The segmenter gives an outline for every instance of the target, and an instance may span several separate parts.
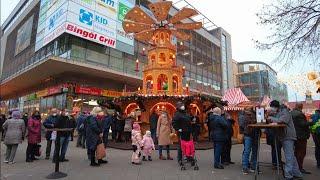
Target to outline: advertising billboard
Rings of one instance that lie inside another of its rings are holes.
[[[17,34],[16,44],[15,51],[15,55],[16,55],[22,51],[30,45],[31,35],[33,23],[33,15],[18,29]]]
[[[135,6],[132,0],[51,0],[53,1],[46,0],[42,0],[40,6],[40,10],[36,44],[36,51],[52,41],[63,33],[67,33],[110,47],[123,51],[124,48],[120,47],[124,44],[131,48],[126,48],[129,53],[133,54],[134,39],[133,35],[126,34],[122,28],[122,22],[126,13]],[[117,41],[122,43],[117,46]]]

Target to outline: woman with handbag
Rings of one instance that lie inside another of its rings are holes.
[[[173,160],[173,159],[170,155],[170,144],[172,144],[172,142],[170,136],[173,130],[171,120],[168,115],[167,112],[163,111],[160,116],[157,123],[157,132],[156,134],[158,139],[159,151],[159,158],[160,160],[164,160],[168,159],[169,160]],[[167,151],[167,158],[164,157],[162,153],[163,146],[165,146]]]
[[[41,116],[39,111],[34,111],[32,115],[28,121],[27,127],[28,131],[28,146],[26,152],[26,162],[33,162],[33,160],[37,160],[35,157],[36,154],[35,153],[38,148],[38,143],[41,143]]]
[[[91,114],[88,118],[86,129],[86,143],[88,150],[89,152],[90,150],[90,158],[91,162],[90,166],[100,166],[101,163],[105,163],[101,161],[103,160],[102,159],[98,159],[98,163],[96,163],[96,154],[97,148],[101,143],[102,145],[102,136],[103,138],[102,128],[101,126],[102,122],[98,123],[98,121],[102,121],[103,117],[104,116],[101,116],[102,109],[99,107],[94,107],[90,114]]]

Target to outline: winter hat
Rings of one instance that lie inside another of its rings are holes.
[[[20,111],[16,110],[12,112],[12,117],[15,119],[20,119],[21,118],[21,114]]]
[[[133,129],[137,131],[141,130],[140,129],[140,125],[138,123],[134,123],[133,125]]]
[[[280,108],[280,102],[276,100],[274,100],[270,102],[270,107],[279,108]]]
[[[94,107],[91,112],[90,114],[94,116],[95,116],[100,112],[102,111],[101,107]]]
[[[146,136],[149,137],[151,137],[151,133],[148,129],[146,132]]]
[[[220,116],[221,114],[221,109],[218,107],[216,107],[212,110],[213,114],[218,115]]]

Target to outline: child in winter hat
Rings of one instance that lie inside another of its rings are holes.
[[[152,161],[151,155],[153,150],[155,150],[155,146],[153,140],[151,136],[151,132],[150,131],[146,131],[146,133],[143,137],[143,159],[141,160],[146,161],[146,156],[148,156],[148,160],[151,161]]]
[[[141,154],[141,149],[143,146],[142,141],[142,137],[141,133],[140,126],[138,123],[134,123],[131,135],[133,151],[131,159],[132,164],[139,165],[141,164],[140,158]]]

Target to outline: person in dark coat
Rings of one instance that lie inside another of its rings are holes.
[[[151,114],[149,119],[150,123],[150,128],[151,136],[154,142],[157,144],[156,132],[157,130],[157,125],[159,117],[159,115],[154,111],[153,110],[152,114]]]
[[[196,113],[195,112],[193,116],[191,116],[191,119],[192,133],[193,139],[194,141],[198,141],[198,137],[200,133],[200,120]]]
[[[1,114],[0,117],[0,129],[1,137],[0,138],[2,142],[4,138],[4,133],[5,135],[4,130],[2,127],[2,126],[6,120],[6,116],[3,114]]]
[[[58,111],[56,108],[52,108],[51,110],[51,114],[43,123],[44,127],[48,129],[56,128],[54,126],[58,118],[59,118]],[[46,155],[45,159],[49,159],[50,157],[52,145],[52,138],[51,140],[52,131],[47,131],[45,136],[47,141],[46,151]]]
[[[308,122],[306,118],[306,117],[302,111],[303,107],[303,103],[297,103],[295,108],[291,113],[294,125],[296,131],[297,141],[295,141],[295,154],[301,173],[306,174],[311,174],[310,172],[306,171],[303,167],[303,162],[306,155],[307,145],[307,140],[309,139],[310,135],[310,128],[313,124],[312,122]]]
[[[116,124],[117,136],[117,141],[115,142],[123,142],[123,137],[124,131],[125,121],[123,117],[118,113],[120,112],[117,112]]]
[[[41,143],[41,115],[39,111],[35,111],[27,122],[28,122],[27,126],[28,132],[28,144],[26,152],[26,162],[33,162],[34,160],[38,160],[35,157],[35,152],[37,149],[38,143]]]
[[[186,112],[185,104],[182,102],[178,102],[176,106],[176,110],[177,110],[174,115],[172,121],[172,125],[176,132],[178,136],[179,142],[179,144],[177,148],[177,159],[179,164],[183,163],[182,162],[182,153],[180,143],[180,139],[187,141],[191,140],[190,139],[190,136],[192,132],[191,125],[191,118]]]
[[[99,124],[97,120],[97,115],[102,111],[100,107],[94,107],[90,114],[90,115],[87,119],[86,124],[87,122],[86,129],[86,145],[89,152],[90,150],[90,159],[91,161],[90,166],[98,166],[101,164],[97,163],[96,163],[95,159],[96,149],[98,144],[102,143],[101,138],[103,138],[103,134],[102,127],[99,126],[100,122]]]
[[[112,119],[110,120],[112,120],[111,123],[112,139],[113,142],[115,142],[117,137],[116,125],[117,113],[113,113],[111,116]]]
[[[60,147],[59,152],[61,149],[61,151],[59,159],[62,162],[68,162],[69,160],[65,158],[68,147],[69,142],[71,139],[72,131],[60,131],[62,132],[57,132],[57,136],[60,136]],[[69,113],[69,111],[65,109],[61,111],[61,114],[54,125],[55,128],[64,129],[73,128],[74,130],[75,126],[75,123],[70,120]],[[56,159],[52,160],[55,161],[55,160]],[[56,142],[57,144],[57,141]]]
[[[28,120],[29,116],[28,118],[28,113],[24,113],[24,115],[22,117],[23,121],[24,119],[26,130],[28,125]]]
[[[227,123],[226,136],[226,141],[222,155],[222,164],[225,165],[233,164],[235,163],[231,161],[231,154],[232,142],[232,138],[234,133],[233,128],[233,126],[235,122],[232,118],[230,114],[226,113],[224,117]]]
[[[221,157],[224,145],[225,145],[227,138],[226,134],[227,132],[227,128],[228,126],[226,121],[221,115],[221,109],[218,107],[217,107],[213,109],[213,113],[212,114],[209,118],[209,125],[212,132],[211,134],[213,142],[214,142],[214,168],[217,169],[224,169],[223,165],[221,163]]]
[[[112,123],[113,123],[114,119],[113,121],[113,115],[109,114],[108,114],[104,117],[103,130],[103,142],[105,146],[106,147],[107,147],[109,135],[110,128]]]
[[[76,127],[77,127],[78,136],[77,145],[75,146],[85,148],[85,132],[84,121],[85,121],[87,117],[85,113],[83,112],[82,112],[77,119],[77,123]]]

